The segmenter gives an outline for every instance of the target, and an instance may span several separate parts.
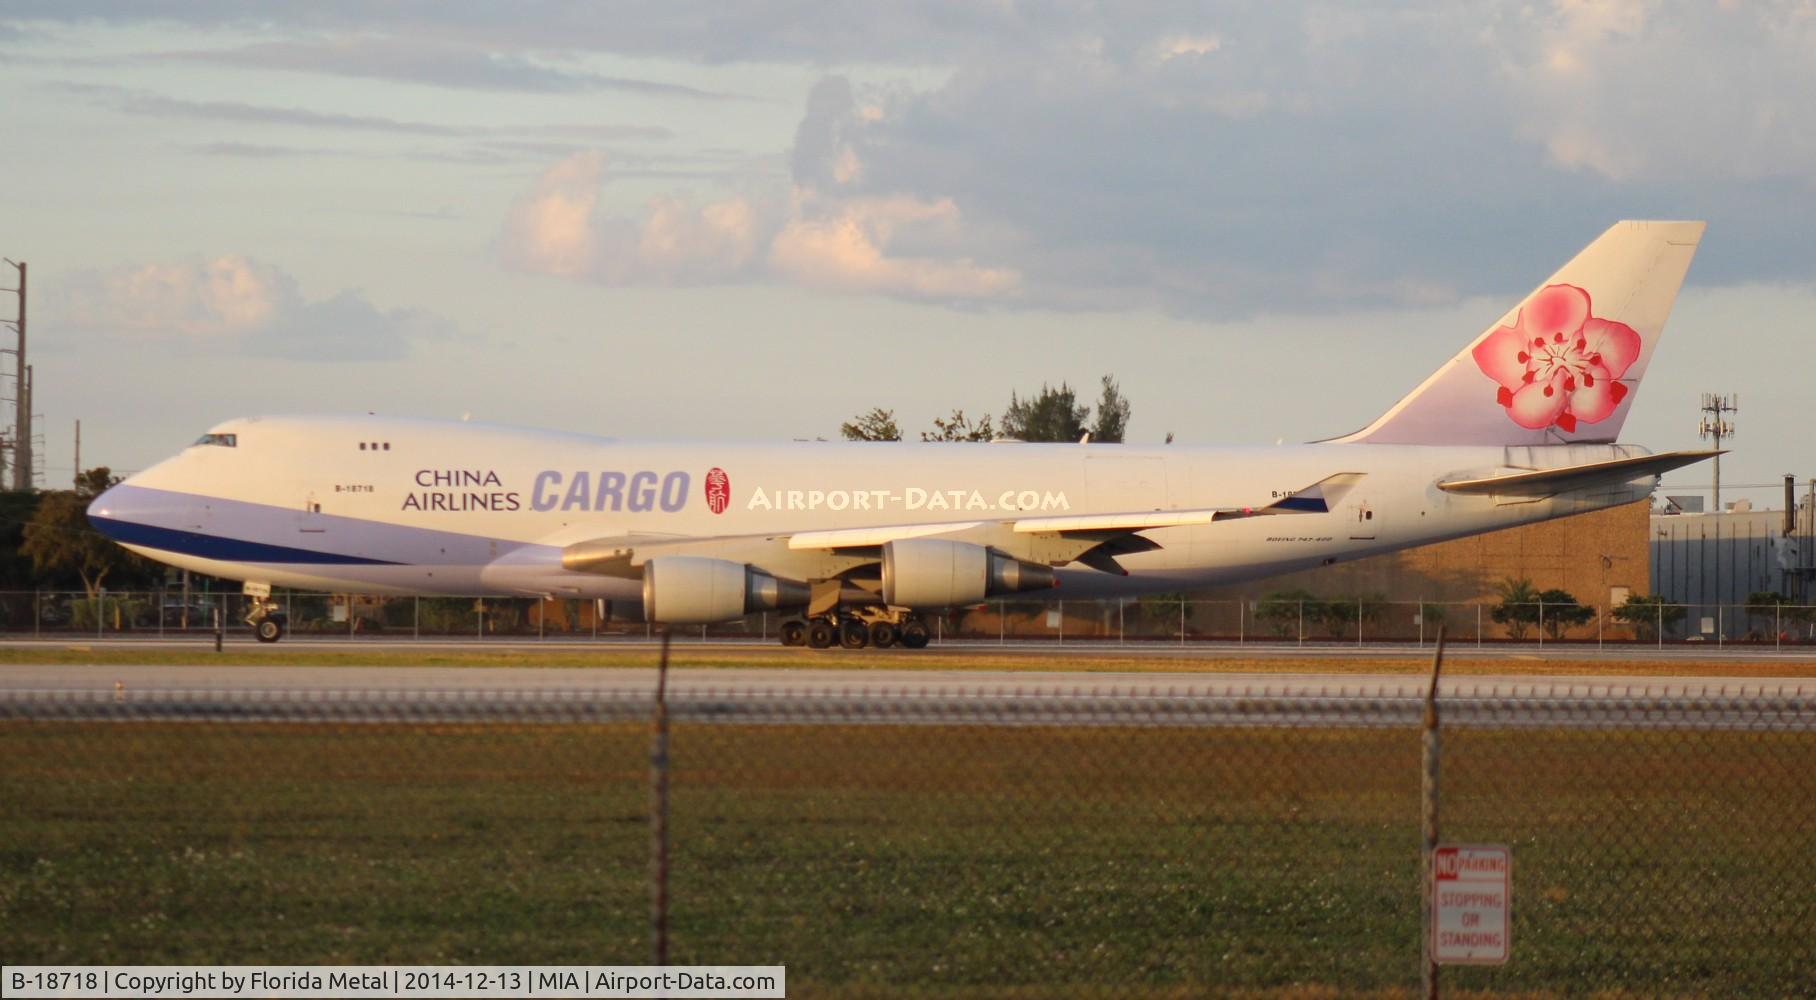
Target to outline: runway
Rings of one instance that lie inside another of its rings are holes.
[[[837,724],[1413,726],[1422,715],[1427,680],[1417,675],[893,670],[802,670],[731,667],[671,670],[665,695],[669,714],[678,721],[784,724]],[[644,720],[651,716],[657,684],[654,669],[145,665],[16,665],[0,667],[0,719],[165,719],[313,722],[588,722]],[[1439,705],[1446,724],[1588,728],[1745,728],[1816,731],[1816,678],[1549,676],[1506,674],[1448,679],[1440,685]]]
[[[1222,659],[1399,659],[1430,656],[1434,643],[1392,642],[1347,643],[1337,642],[1132,641],[947,640],[917,652],[900,649],[861,651],[861,655],[885,657],[936,657],[968,654],[1025,657],[1092,657],[1213,660]],[[1751,662],[1807,665],[1816,676],[1816,646],[1796,643],[1779,646],[1760,644],[1675,643],[1659,646],[1640,643],[1548,642],[1484,643],[1458,639],[1446,647],[1453,656],[1475,659],[1543,660],[1547,659],[1604,660],[1612,664],[1627,662]],[[279,644],[261,644],[243,634],[228,636],[226,646],[234,652],[265,657],[278,664],[292,652],[478,653],[615,654],[656,651],[660,642],[640,637],[574,638],[519,638],[289,637]],[[0,650],[22,651],[60,649],[195,651],[199,663],[214,646],[208,635],[162,638],[100,638],[66,634],[57,636],[0,638]],[[742,638],[702,638],[678,632],[672,644],[676,652],[775,653],[786,651],[777,642]]]

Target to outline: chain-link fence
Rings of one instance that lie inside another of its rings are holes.
[[[1099,600],[994,600],[931,619],[936,643],[1257,644],[1308,646],[1428,645],[1442,626],[1458,645],[1700,645],[1774,649],[1816,644],[1816,605],[1788,603],[1701,605],[1643,598],[1617,607],[1546,601],[1475,603],[1266,596],[1236,600],[1204,600],[1171,596]],[[638,605],[584,600],[372,596],[278,591],[274,599],[288,616],[290,634],[299,638],[586,641],[653,638],[655,629],[642,619]],[[249,635],[247,599],[239,593],[167,591],[103,593],[0,592],[0,634],[12,636],[170,638],[212,635],[217,615],[229,635]],[[760,612],[732,622],[674,629],[677,640],[775,641],[786,615]]]
[[[666,811],[669,959],[677,963],[786,964],[792,995],[1258,994],[1304,996],[1415,989],[1421,973],[1420,691],[1388,680],[1305,694],[1207,684],[1188,690],[710,690],[695,682],[670,694],[667,755],[654,757],[648,692],[7,692],[0,701],[0,917],[7,963],[643,963],[651,954],[652,819]],[[1445,685],[1442,802],[1445,838],[1512,845],[1512,957],[1505,966],[1446,970],[1446,987],[1495,994],[1809,996],[1816,982],[1816,698],[1807,687],[1613,690],[1583,686],[1491,688]],[[652,795],[652,759],[665,761],[666,805]]]

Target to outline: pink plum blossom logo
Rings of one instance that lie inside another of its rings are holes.
[[[1610,416],[1629,390],[1620,380],[1641,353],[1642,339],[1626,324],[1592,316],[1590,295],[1583,289],[1569,284],[1553,284],[1539,291],[1518,315],[1513,326],[1498,327],[1473,349],[1473,356],[1481,370],[1500,385],[1496,398],[1514,422],[1531,430],[1555,426],[1567,433],[1576,431],[1578,422],[1596,423]]]

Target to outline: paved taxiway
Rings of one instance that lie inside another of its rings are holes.
[[[1427,681],[1418,675],[890,670],[801,670],[728,668],[671,670],[668,693],[671,715],[682,721],[873,724],[878,723],[1158,725],[1416,725]],[[574,668],[127,665],[12,665],[0,667],[0,717],[241,720],[310,722],[467,721],[584,722],[648,718],[655,687],[654,670]],[[1510,674],[1447,679],[1440,689],[1447,723],[1527,726],[1755,728],[1816,730],[1816,678],[1548,676]]]
[[[1225,659],[1365,659],[1430,657],[1432,643],[1306,643],[1202,641],[1191,642],[1019,641],[1004,643],[992,641],[945,641],[922,651],[868,650],[861,654],[881,657],[998,656],[1037,657],[1097,657],[1212,660]],[[1547,659],[1604,660],[1613,665],[1628,663],[1692,662],[1807,664],[1816,676],[1816,646],[1726,645],[1707,643],[1681,643],[1669,645],[1569,643],[1475,643],[1466,639],[1447,646],[1452,655],[1474,659],[1543,660]],[[451,639],[292,637],[270,646],[243,636],[232,636],[226,643],[234,652],[262,656],[279,665],[291,652],[484,653],[547,653],[552,654],[654,652],[660,643],[640,638]],[[25,651],[75,648],[121,650],[193,651],[199,664],[213,648],[210,638],[88,638],[66,635],[42,638],[0,639],[0,649]],[[679,633],[672,646],[678,652],[775,653],[812,657],[816,651],[788,650],[773,641],[691,638]]]

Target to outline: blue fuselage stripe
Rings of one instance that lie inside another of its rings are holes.
[[[226,562],[334,565],[399,565],[392,561],[248,541],[189,531],[165,528],[102,517],[90,519],[98,530],[120,543]]]

